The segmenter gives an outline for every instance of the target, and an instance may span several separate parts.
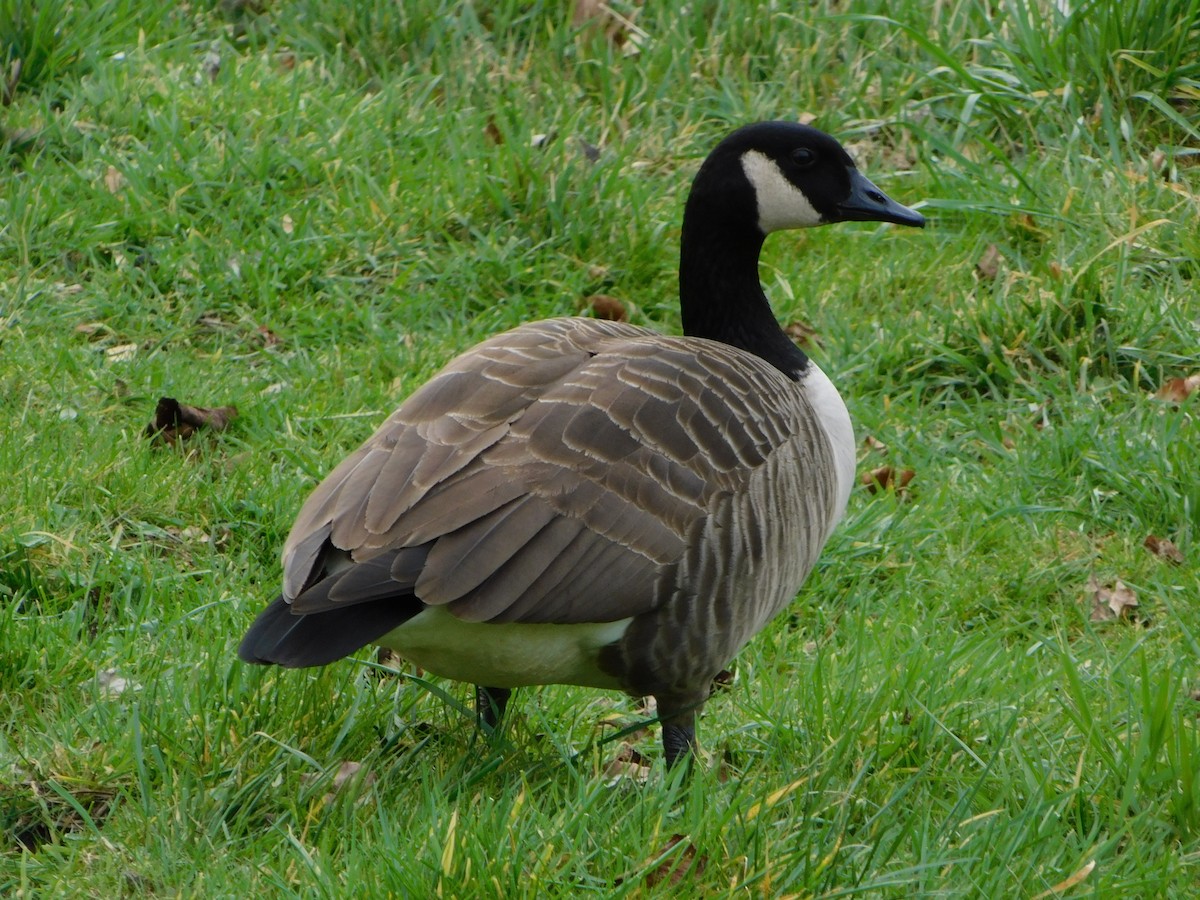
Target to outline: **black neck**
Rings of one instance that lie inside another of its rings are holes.
[[[683,223],[680,270],[680,301],[684,334],[720,341],[757,355],[794,380],[802,375],[808,364],[808,358],[787,336],[779,326],[759,282],[758,261],[764,237],[754,224],[744,223],[740,228],[728,217],[723,221],[714,218],[715,207],[689,201]]]

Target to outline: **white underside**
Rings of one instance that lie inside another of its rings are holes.
[[[483,623],[462,621],[442,607],[430,607],[381,638],[378,644],[396,651],[406,659],[434,674],[460,681],[493,687],[510,688],[541,684],[573,684],[603,688],[618,688],[617,681],[599,669],[598,655],[601,648],[620,639],[632,619],[628,618],[612,622],[575,624]]]
[[[831,525],[840,520],[844,514],[855,479],[856,463],[856,447],[852,424],[845,404],[829,377],[811,360],[802,381],[802,387],[818,418],[830,442],[833,451],[837,489],[836,502],[836,517]]]

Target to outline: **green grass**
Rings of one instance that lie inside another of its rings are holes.
[[[1200,887],[1200,576],[1199,399],[1169,405],[1153,398],[1163,380],[1199,371],[1200,5],[1195,0],[978,2],[613,4],[643,35],[615,45],[600,26],[572,27],[570,3],[351,0],[168,4],[0,1],[0,54],[25,61],[0,124],[0,868],[3,896],[668,896],[675,861],[698,896],[1040,896],[1063,895],[1192,897]],[[606,778],[619,730],[646,717],[631,699],[563,686],[519,692],[502,740],[477,739],[464,686],[378,672],[367,660],[299,673],[245,668],[233,656],[240,634],[279,585],[278,551],[305,493],[406,394],[471,342],[525,320],[574,312],[582,296],[603,291],[630,302],[633,321],[678,332],[675,285],[679,219],[687,184],[708,146],[737,123],[804,114],[851,145],[867,172],[902,203],[921,203],[932,224],[923,232],[855,225],[773,237],[761,271],[780,318],[817,327],[817,358],[843,390],[859,431],[887,445],[862,451],[861,471],[887,464],[916,471],[907,497],[861,490],[799,601],[739,656],[736,683],[708,704],[700,735],[714,761],[685,781],[663,775],[655,730],[626,737],[656,763],[646,786]],[[141,434],[160,395],[241,410],[230,431],[173,449],[154,446]],[[1137,590],[1137,621],[1092,623],[1083,600],[1090,576]],[[1175,541],[1186,563],[1172,567],[1142,547],[1148,534]],[[359,780],[326,802],[342,762],[362,762]],[[993,244],[1000,259],[993,277],[975,267]]]

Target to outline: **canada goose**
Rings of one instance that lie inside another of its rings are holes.
[[[665,757],[672,765],[695,745],[695,722],[715,676],[753,635],[792,601],[844,511],[854,479],[855,445],[847,409],[829,379],[780,329],[759,283],[756,261],[768,233],[841,221],[875,221],[922,226],[922,215],[891,200],[866,178],[835,139],[813,128],[782,121],[745,126],[723,139],[702,164],[686,202],[682,231],[680,297],[684,337],[666,336],[632,325],[579,317],[535,321],[489,339],[460,355],[408,398],[361,447],[334,470],[306,501],[283,548],[283,592],[255,620],[238,649],[242,661],[300,667],[327,664],[375,642],[433,673],[477,685],[477,714],[490,727],[498,722],[513,687],[556,682],[606,688],[657,698]]]

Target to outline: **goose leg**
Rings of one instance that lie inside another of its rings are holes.
[[[663,698],[656,698],[659,704],[660,720],[662,724],[662,741],[668,770],[681,761],[690,761],[696,748],[696,718],[704,701],[690,701],[682,706],[668,706],[664,708]]]
[[[476,696],[475,705],[478,728],[488,734],[494,733],[503,717],[508,702],[512,693],[511,689],[476,685]]]

